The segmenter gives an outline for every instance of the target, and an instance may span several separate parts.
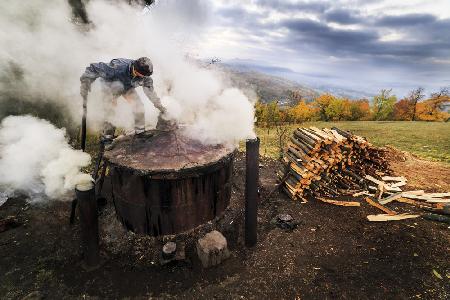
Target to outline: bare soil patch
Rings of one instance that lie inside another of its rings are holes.
[[[243,218],[245,163],[243,155],[239,154],[235,161],[231,204],[223,217],[184,234],[160,239],[126,233],[115,218],[113,205],[110,201],[100,217],[102,255],[105,262],[99,270],[88,273],[80,267],[79,223],[69,227],[68,220],[70,203],[54,202],[43,205],[29,205],[24,197],[10,199],[0,209],[0,219],[10,215],[16,216],[24,224],[0,234],[0,299],[20,299],[34,291],[47,299],[71,299],[88,298],[117,299],[128,297],[139,299],[158,298],[203,299],[336,299],[378,299],[382,298],[409,299],[448,299],[450,295],[450,231],[447,224],[418,219],[380,223],[367,221],[366,215],[380,213],[377,209],[364,203],[359,207],[339,207],[312,200],[305,204],[292,201],[277,191],[270,200],[266,197],[276,184],[274,173],[279,162],[269,159],[262,159],[261,176],[261,199],[258,216],[258,246],[247,250],[243,245]],[[409,187],[435,191],[450,191],[450,174],[445,165],[425,161],[393,149],[390,157],[392,168],[400,175],[407,176]],[[228,240],[232,256],[221,265],[204,270],[195,254],[195,240],[210,229],[219,229]],[[159,266],[159,253],[164,242],[170,239],[186,243],[187,261]],[[289,213],[300,223],[297,229],[289,232],[278,228],[270,222],[279,213]],[[390,203],[389,208],[404,212],[417,212],[416,208],[400,203]],[[441,275],[442,280],[433,275],[433,269]]]

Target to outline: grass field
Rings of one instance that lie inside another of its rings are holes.
[[[431,160],[444,162],[450,164],[450,123],[438,122],[391,122],[359,121],[345,121],[341,122],[309,122],[290,126],[286,126],[287,130],[285,136],[285,140],[291,136],[293,130],[298,127],[311,126],[315,126],[321,128],[326,127],[330,128],[335,126],[345,130],[349,130],[368,139],[373,144],[379,146],[391,145],[399,149],[413,153],[423,158]],[[269,129],[265,128],[257,128],[257,133],[261,140],[260,152],[263,155],[277,158],[279,154],[279,140],[277,130],[274,128]]]

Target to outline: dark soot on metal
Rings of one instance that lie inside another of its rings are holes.
[[[231,195],[231,180],[234,149],[220,145],[205,145],[195,140],[186,137],[176,131],[154,131],[142,136],[127,136],[117,141],[113,148],[105,152],[105,157],[109,164],[112,187],[112,195],[118,216],[127,229],[136,232],[155,236],[179,233],[198,226],[221,215],[228,205]]]

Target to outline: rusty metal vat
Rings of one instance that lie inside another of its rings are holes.
[[[220,145],[204,145],[197,141],[187,138],[177,131],[155,131],[142,136],[130,136],[123,138],[116,142],[113,148],[105,152],[105,159],[109,165],[112,190],[112,196],[118,217],[127,229],[137,233],[155,236],[173,234],[185,231],[198,226],[221,215],[229,204],[231,193],[231,180],[234,149]]]

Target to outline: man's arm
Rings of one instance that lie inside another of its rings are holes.
[[[161,113],[165,113],[167,111],[161,103],[160,98],[159,98],[154,90],[153,85],[153,80],[149,77],[145,79],[143,86],[143,90],[145,94],[154,105],[157,109],[161,111]]]
[[[91,88],[91,84],[99,77],[107,78],[108,74],[108,70],[110,67],[106,64],[101,62],[99,63],[93,63],[88,66],[83,74],[81,75],[80,80],[81,84],[80,89],[80,93],[83,98],[87,97],[88,93],[89,92]]]

